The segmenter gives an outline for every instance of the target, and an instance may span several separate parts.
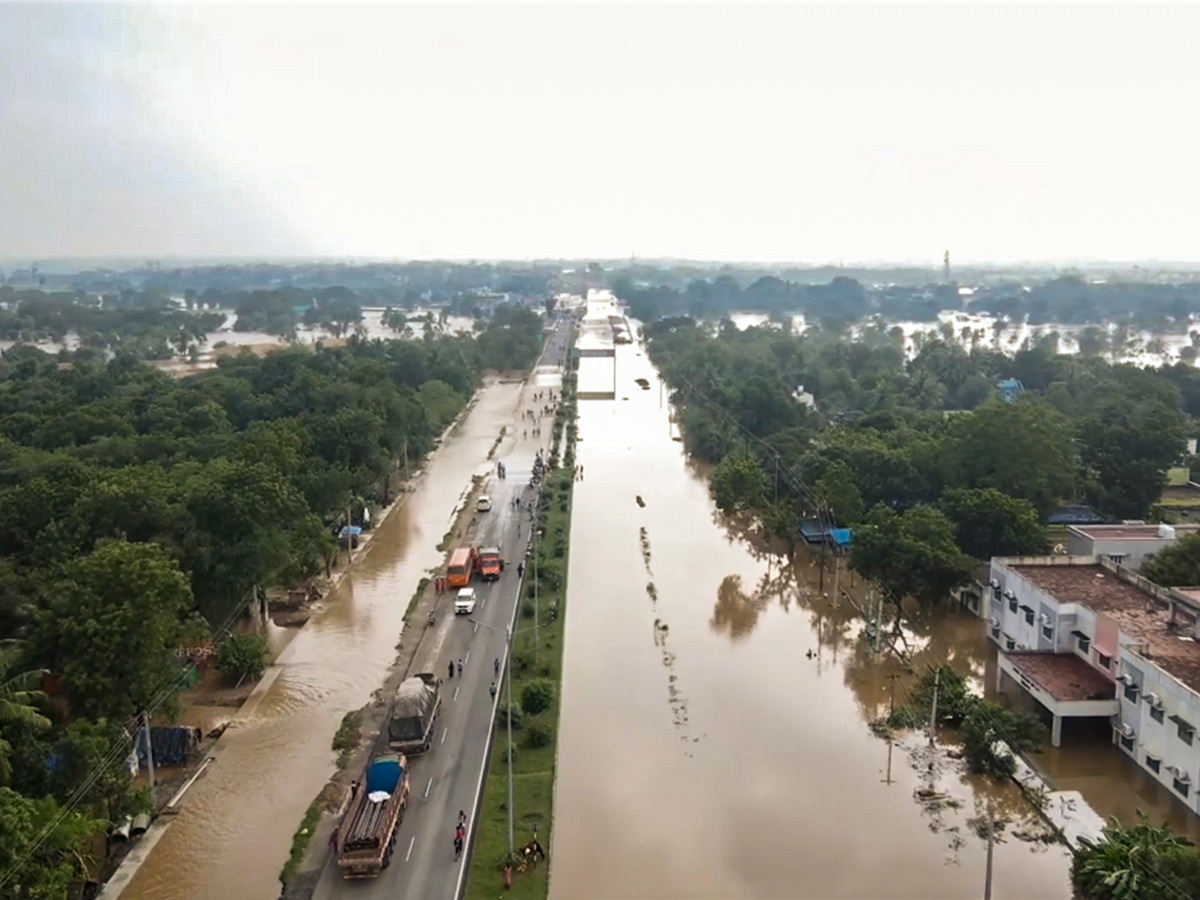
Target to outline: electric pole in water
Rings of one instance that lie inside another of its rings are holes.
[[[147,769],[150,799],[153,810],[157,811],[156,776],[150,728],[150,717],[148,712],[144,712],[142,717],[143,733],[146,748],[147,760]]]
[[[991,900],[992,892],[993,853],[994,839],[993,804],[990,796],[987,802],[987,848],[985,881],[984,900]]]
[[[929,739],[931,747],[935,742],[935,735],[938,700],[938,696],[940,685],[940,668],[935,676],[929,728]]]

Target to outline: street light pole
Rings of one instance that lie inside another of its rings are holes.
[[[511,690],[512,686],[511,664],[513,639],[514,634],[511,624],[507,630],[506,665],[507,721],[507,781],[508,835],[509,855],[510,861],[514,853],[513,779],[512,730],[511,714],[512,702]]]
[[[513,773],[512,769],[513,753],[511,711],[512,707],[512,676],[511,672],[512,652],[516,634],[527,633],[529,629],[515,631],[510,624],[505,627],[506,643],[506,653],[505,670],[507,703],[506,726],[508,746],[507,751],[507,775],[509,852],[511,857],[515,852],[513,798]],[[472,618],[467,621],[492,631],[499,631],[500,629]]]

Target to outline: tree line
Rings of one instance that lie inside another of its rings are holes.
[[[79,875],[83,840],[146,805],[119,764],[93,783],[86,776],[129,750],[128,727],[148,706],[170,711],[183,684],[183,649],[205,642],[257,590],[326,573],[336,551],[334,535],[349,509],[354,521],[395,497],[399,463],[420,460],[466,403],[487,368],[517,369],[531,365],[539,349],[540,320],[529,311],[511,310],[481,336],[386,342],[353,338],[342,349],[291,347],[261,358],[248,354],[221,359],[216,370],[177,380],[128,356],[64,363],[43,354],[0,360],[0,635],[0,760],[0,894],[60,899]],[[35,836],[52,822],[49,838],[35,848]],[[63,805],[79,789],[78,803],[65,815]]]
[[[888,339],[850,343],[824,334],[797,336],[769,328],[736,329],[729,321],[715,328],[677,317],[648,326],[649,353],[671,388],[689,450],[715,465],[710,485],[719,508],[757,519],[768,533],[792,539],[800,521],[817,516],[824,524],[855,528],[851,563],[866,577],[879,581],[894,599],[936,600],[968,579],[975,560],[1044,550],[1046,517],[1062,502],[1087,502],[1114,519],[1143,518],[1160,495],[1168,467],[1184,460],[1186,439],[1192,432],[1200,374],[1186,365],[1149,369],[1056,355],[1042,347],[1009,356],[932,341],[911,361]],[[1020,378],[1026,389],[1007,403],[995,386],[1006,378]]]

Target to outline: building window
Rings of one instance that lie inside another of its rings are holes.
[[[1043,637],[1049,640],[1053,640],[1053,627],[1050,625],[1044,625],[1042,628]]]
[[[1114,563],[1118,565],[1122,565],[1125,558],[1126,558],[1126,554],[1109,554],[1108,556],[1110,560]]]
[[[1161,723],[1164,721],[1164,712],[1163,708],[1151,706],[1150,711],[1151,718],[1155,721]]]
[[[1077,645],[1080,652],[1085,655],[1089,654],[1090,648],[1090,638],[1082,633],[1074,632],[1077,639]]]
[[[1131,702],[1136,703],[1138,699],[1138,693],[1139,689],[1137,683],[1129,683],[1124,686],[1124,695],[1125,699]]]
[[[1147,769],[1156,774],[1160,772],[1161,760],[1151,756],[1147,755],[1145,759],[1145,764]]]
[[[1015,650],[1015,639],[1011,638],[1006,635],[1005,638],[1006,644],[1006,648],[1009,652]]]
[[[1002,597],[1001,592],[1001,588],[999,584],[997,584],[992,586],[992,596],[995,601],[1000,602]]]
[[[1176,716],[1171,716],[1172,720],[1177,726],[1178,738],[1188,745],[1192,745],[1195,733],[1195,728],[1188,722]]]
[[[1173,787],[1180,795],[1186,798],[1188,795],[1190,788],[1189,783],[1181,780],[1178,777],[1173,780]]]
[[[1000,630],[999,626],[994,626],[996,627],[991,628],[991,635],[993,639],[999,641],[1000,637]]]
[[[1016,596],[1010,596],[1008,605],[1011,612],[1017,612],[1018,606],[1018,602]]]
[[[1134,747],[1134,737],[1130,736],[1129,737],[1122,735],[1120,738],[1121,747],[1127,751],[1132,752]]]
[[[1110,668],[1111,662],[1111,657],[1101,652],[1097,651],[1097,659],[1099,666],[1107,670]]]
[[[1027,625],[1032,625],[1034,621],[1034,613],[1033,609],[1028,607],[1023,607],[1024,617]]]

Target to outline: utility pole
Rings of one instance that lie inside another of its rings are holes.
[[[506,672],[507,714],[507,768],[508,782],[507,787],[508,837],[509,856],[510,861],[515,852],[514,835],[513,782],[512,727],[511,717],[512,699],[511,690],[512,684],[511,663],[513,644],[513,630],[511,624],[507,628]]]
[[[895,703],[896,680],[900,677],[897,673],[893,673],[887,676],[890,681],[890,695],[889,718],[894,717]]]
[[[929,730],[929,739],[931,747],[935,743],[936,721],[938,701],[938,697],[940,686],[940,668],[935,675],[935,681],[933,693],[930,719]]]
[[[539,629],[539,590],[538,567],[538,553],[537,546],[540,530],[536,508],[535,516],[531,526],[533,533],[532,541],[533,549],[533,574],[534,596],[534,628],[535,636],[534,659],[536,665],[538,658],[540,646]]]
[[[157,810],[156,775],[150,729],[150,716],[148,712],[142,712],[142,732],[146,747],[147,761],[147,768],[150,798],[152,809]]]
[[[993,852],[994,840],[993,799],[989,796],[987,803],[987,845],[984,900],[991,900],[992,892]]]

